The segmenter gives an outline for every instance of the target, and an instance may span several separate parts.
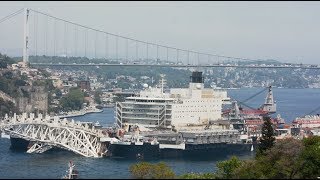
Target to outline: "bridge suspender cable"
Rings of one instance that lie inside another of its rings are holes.
[[[159,46],[157,44],[157,61],[159,58]]]
[[[146,43],[146,58],[148,61],[148,43]]]
[[[77,26],[97,32],[103,33],[114,36],[118,38],[128,39],[129,40],[141,43],[155,46],[164,48],[182,51],[189,52],[201,55],[205,55],[218,57],[223,58],[231,58],[236,60],[255,61],[263,61],[258,59],[254,59],[235,57],[222,55],[206,53],[189,50],[182,49],[170,46],[153,43],[140,40],[132,38],[119,35],[96,29],[83,25],[69,21],[53,16],[46,13],[41,12],[36,10],[30,9],[30,11],[44,15],[64,22],[67,23]]]
[[[67,57],[68,56],[67,51],[67,35],[66,37],[67,29],[67,23],[64,23],[64,46],[65,56]]]
[[[138,42],[136,40],[136,61],[138,61]]]
[[[126,39],[126,58],[128,62],[129,60],[129,48],[128,50],[129,46],[128,48],[129,44],[128,46],[129,41],[130,40]]]
[[[47,50],[47,33],[49,28],[48,27],[48,17],[47,17],[43,20],[45,20],[45,27],[44,38],[45,36],[44,41],[45,41],[44,46],[45,47],[44,49],[44,53],[46,56],[48,51]]]
[[[74,55],[76,58],[77,54],[77,32],[78,34],[77,26],[75,26],[74,29],[75,33],[74,34],[74,45],[75,43]]]
[[[106,34],[105,37],[105,58],[108,59],[108,34]]]
[[[98,34],[96,31],[95,36],[95,40],[94,44],[95,56],[94,56],[96,60],[97,56],[97,40],[98,36],[97,38]]]
[[[53,27],[54,33],[54,41],[53,45],[54,47],[54,51],[53,56],[56,56],[56,40],[57,36],[56,38],[57,35],[56,30],[57,32],[56,27],[56,20],[54,20],[54,29]]]
[[[88,36],[88,29],[85,29],[85,44],[84,42],[85,46],[85,57],[87,57],[87,50]]]
[[[118,36],[116,36],[116,58],[117,62],[119,60],[118,57],[119,59],[118,54]]]

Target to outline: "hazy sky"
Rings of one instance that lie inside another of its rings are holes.
[[[256,59],[275,59],[285,62],[298,62],[319,64],[320,55],[319,51],[320,43],[320,2],[205,2],[188,2],[91,2],[8,2],[1,1],[0,6],[0,18],[5,16],[24,7],[28,7],[68,20],[113,33],[138,39],[192,50],[223,55]],[[21,14],[13,20],[0,24],[0,49],[22,48],[23,27]]]

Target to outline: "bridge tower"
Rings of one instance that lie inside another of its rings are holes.
[[[27,65],[29,60],[28,61],[29,53],[29,43],[28,45],[29,39],[29,10],[28,8],[24,8],[24,30],[23,39],[24,37],[23,42],[23,62],[25,67]]]

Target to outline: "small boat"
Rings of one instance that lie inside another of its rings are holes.
[[[77,179],[78,177],[78,171],[74,169],[75,166],[72,162],[71,160],[69,163],[69,168],[67,172],[66,170],[67,174],[68,175],[63,176],[62,179]]]
[[[0,138],[5,138],[10,139],[10,135],[8,135],[4,132],[1,132],[0,130]]]

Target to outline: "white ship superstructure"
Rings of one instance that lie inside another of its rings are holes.
[[[204,88],[202,72],[193,72],[190,81],[189,88],[172,88],[169,93],[165,93],[163,88],[164,84],[162,79],[161,83],[161,87],[154,87],[156,88],[145,86],[144,90],[140,92],[140,95],[136,97],[130,97],[126,98],[125,102],[117,102],[116,107],[116,120],[117,124],[121,129],[126,124],[139,124],[151,128],[158,127],[169,128],[173,128],[177,130],[189,129],[192,127],[199,126],[199,127],[208,125],[210,121],[220,120],[221,118],[222,104],[229,100],[227,93],[225,90],[218,89]]]

